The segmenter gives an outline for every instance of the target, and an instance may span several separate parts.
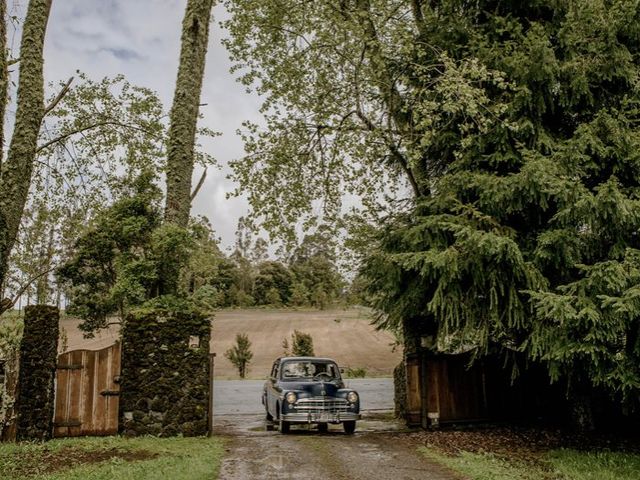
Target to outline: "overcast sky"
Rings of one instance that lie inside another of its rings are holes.
[[[45,51],[45,77],[47,83],[68,79],[77,69],[96,79],[123,73],[131,83],[148,87],[158,92],[167,110],[171,106],[179,56],[181,28],[185,0],[54,0],[48,27]],[[229,72],[230,64],[227,53],[220,40],[223,33],[218,25],[222,12],[218,5],[211,27],[209,49],[201,102],[209,105],[202,107],[205,125],[224,134],[208,144],[209,152],[224,166],[229,160],[243,155],[242,143],[235,133],[245,119],[257,120],[260,101],[256,96],[245,93],[244,89]],[[209,170],[206,182],[194,203],[192,213],[207,215],[225,247],[233,244],[238,217],[246,213],[246,202],[241,199],[225,199],[226,194],[234,189],[234,184],[225,178],[227,171]]]

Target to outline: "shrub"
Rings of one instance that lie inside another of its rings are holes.
[[[350,378],[362,378],[366,377],[367,371],[367,369],[362,367],[357,367],[359,368],[349,368],[345,371],[345,375]]]
[[[251,351],[251,343],[247,334],[238,333],[236,336],[236,343],[224,353],[225,357],[238,369],[239,376],[244,379],[248,370],[248,366],[253,357],[253,353]]]
[[[310,334],[309,334],[295,330],[292,336],[292,356],[315,356],[313,344],[313,340]]]

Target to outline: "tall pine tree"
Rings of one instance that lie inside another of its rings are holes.
[[[473,346],[479,356],[491,351],[514,352],[547,365],[552,379],[567,381],[570,394],[578,397],[600,387],[619,399],[637,401],[640,390],[640,136],[638,125],[640,110],[640,17],[637,0],[569,0],[565,1],[440,1],[422,5],[422,48],[417,48],[413,81],[423,89],[422,103],[414,107],[414,124],[421,126],[424,157],[438,160],[442,170],[430,178],[429,193],[418,199],[416,208],[391,220],[380,234],[380,250],[369,258],[366,269],[378,307],[386,313],[386,326],[397,327],[407,320],[437,334],[439,349],[446,350],[458,345]]]

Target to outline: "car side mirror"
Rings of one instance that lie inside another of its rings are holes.
[[[345,373],[345,369],[341,367],[340,366],[339,370],[341,374],[344,374]]]

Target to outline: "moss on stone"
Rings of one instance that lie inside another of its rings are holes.
[[[41,305],[25,307],[24,330],[20,348],[20,364],[17,403],[17,440],[46,440],[51,438],[55,395],[54,387],[57,359],[57,345],[59,334],[59,311],[57,307]]]
[[[211,389],[209,356],[210,320],[196,310],[192,309],[188,302],[172,297],[160,297],[141,308],[131,312],[125,318],[122,335],[122,357],[120,411],[120,431],[126,435],[132,436],[150,434],[161,436],[171,436],[181,434],[185,436],[206,435],[208,428],[208,415],[209,397]],[[190,337],[199,338],[199,346],[189,347]]]
[[[406,368],[404,360],[395,367],[393,372],[394,382],[394,413],[397,418],[405,418],[407,403],[407,394],[406,389],[407,385],[406,380]]]

